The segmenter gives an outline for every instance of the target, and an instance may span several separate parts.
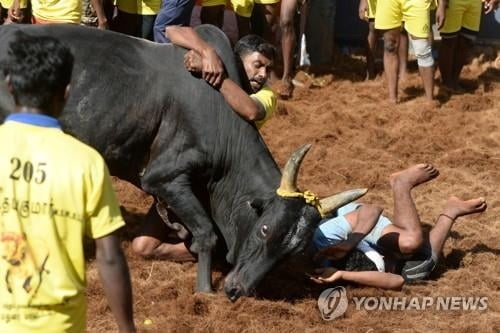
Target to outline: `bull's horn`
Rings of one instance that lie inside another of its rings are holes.
[[[296,192],[297,188],[296,183],[299,169],[302,161],[305,155],[311,147],[311,144],[306,144],[301,147],[294,152],[290,157],[287,162],[283,170],[280,186],[280,190],[288,192]]]
[[[362,189],[354,189],[350,190],[330,196],[331,197],[324,198],[320,200],[320,204],[321,210],[324,216],[340,207],[358,199],[367,193],[368,189],[364,188]]]

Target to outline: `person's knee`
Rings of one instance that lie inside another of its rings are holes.
[[[400,237],[399,241],[399,245],[400,251],[404,254],[409,254],[414,253],[420,249],[422,247],[423,243],[423,237],[422,232],[413,232],[407,235],[401,236]]]
[[[434,65],[434,60],[432,55],[432,51],[431,42],[427,39],[411,39],[411,42],[417,61],[419,67],[430,67]]]
[[[156,246],[155,242],[148,238],[139,236],[134,239],[132,243],[132,248],[133,252],[143,257],[147,258],[152,256],[155,248],[156,248]]]
[[[396,40],[392,38],[384,38],[384,50],[389,53],[396,54],[398,50],[398,44]]]

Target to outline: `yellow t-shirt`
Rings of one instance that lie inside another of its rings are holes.
[[[33,16],[42,20],[57,23],[69,23],[80,24],[82,13],[82,4],[80,0],[31,0]]]
[[[258,100],[263,106],[265,110],[266,114],[265,118],[259,121],[255,122],[258,129],[260,129],[264,124],[274,113],[276,109],[277,103],[276,95],[274,93],[271,88],[266,85],[256,93],[250,95],[250,97]]]
[[[119,10],[131,14],[150,15],[154,15],[158,14],[161,4],[161,0],[116,0],[116,4]]]
[[[1,7],[6,8],[4,9],[9,9],[12,5],[14,1],[15,0],[0,0],[0,3]],[[20,8],[27,8],[27,4],[28,0],[21,0],[20,3]]]
[[[112,186],[107,168],[101,156],[93,149],[61,131],[57,126],[57,121],[53,118],[37,115],[13,114],[0,127],[0,216],[0,332],[21,332],[31,330],[42,332],[83,332],[85,328],[85,313],[86,305],[84,291],[86,281],[83,242],[84,237],[99,238],[107,235],[124,225]]]

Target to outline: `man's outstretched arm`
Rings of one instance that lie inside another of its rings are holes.
[[[361,285],[385,289],[400,290],[405,282],[401,275],[385,272],[371,271],[343,271],[339,270],[334,272],[331,271],[325,272],[319,276],[312,276],[310,279],[319,284],[330,283],[341,281],[352,282]]]
[[[119,332],[135,332],[135,327],[133,318],[132,291],[128,267],[123,253],[120,244],[119,238],[115,234],[111,234],[106,236],[96,239],[96,261],[102,284],[111,309],[114,316],[119,327]]]

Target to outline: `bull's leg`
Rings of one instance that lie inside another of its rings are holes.
[[[158,196],[164,201],[168,203],[170,207],[184,223],[193,235],[193,241],[190,250],[198,254],[198,264],[197,283],[196,290],[202,292],[211,292],[211,259],[212,251],[216,244],[217,237],[213,230],[212,221],[207,215],[203,207],[192,191],[190,183],[187,176],[183,175],[168,183],[160,186],[158,182],[154,182],[145,175],[143,179],[143,189]]]

